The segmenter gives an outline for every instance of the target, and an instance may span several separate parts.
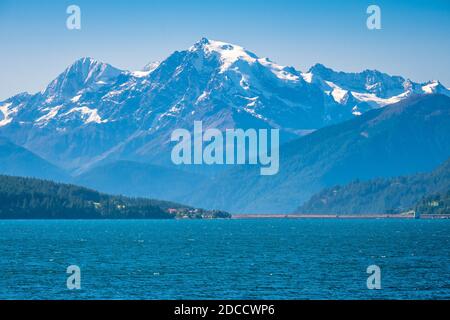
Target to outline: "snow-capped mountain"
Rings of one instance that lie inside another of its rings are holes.
[[[22,93],[0,103],[0,134],[51,162],[69,170],[80,172],[103,161],[126,160],[154,163],[170,163],[170,133],[177,128],[191,128],[195,120],[202,120],[205,127],[226,128],[279,128],[285,141],[327,125],[340,122],[362,114],[368,110],[396,102],[414,94],[442,93],[450,95],[449,90],[436,81],[419,84],[403,78],[369,70],[359,73],[336,72],[319,64],[304,73],[293,68],[279,65],[266,58],[261,58],[239,46],[223,42],[202,39],[187,50],[175,52],[162,62],[150,63],[141,70],[132,72],[118,69],[90,58],[84,58],[75,62],[53,81],[42,92],[35,94]]]

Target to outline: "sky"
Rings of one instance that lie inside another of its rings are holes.
[[[176,50],[185,50],[203,37],[228,42],[242,46],[261,57],[267,57],[279,64],[293,66],[299,70],[306,71],[317,62],[337,70],[355,72],[371,68],[420,82],[437,79],[450,88],[450,1],[446,0],[344,0],[260,0],[165,0],[159,1],[117,0],[113,1],[87,0],[56,1],[42,0],[0,0],[0,101],[20,92],[26,91],[32,93],[42,90],[71,63],[81,57],[88,56],[122,69],[138,70],[151,61],[163,60]],[[67,7],[73,4],[81,8],[81,30],[70,30],[66,28]],[[381,10],[381,30],[369,30],[366,25],[368,5],[377,4]]]

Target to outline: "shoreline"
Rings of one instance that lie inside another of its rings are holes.
[[[418,218],[410,214],[406,215],[398,214],[374,214],[348,215],[326,214],[263,214],[238,214],[234,215],[233,214],[231,219],[239,220],[248,219],[409,219],[413,220],[428,219],[450,219],[450,215],[423,215]]]
[[[356,215],[337,215],[325,214],[321,215],[313,214],[309,215],[305,214],[237,214],[232,216],[229,218],[204,218],[200,219],[196,218],[168,218],[164,219],[160,218],[0,218],[0,222],[3,221],[149,221],[153,220],[160,221],[197,221],[201,220],[205,221],[218,220],[247,220],[270,219],[278,219],[276,220],[284,219],[288,220],[303,219],[339,219],[343,220],[360,219],[371,219],[375,220],[380,219],[390,219],[397,220],[401,219],[406,220],[443,220],[450,219],[450,214],[438,215],[422,215],[419,219],[412,215],[390,214],[378,214]]]

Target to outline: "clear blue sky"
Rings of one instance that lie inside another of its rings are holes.
[[[303,71],[318,61],[337,70],[358,71],[369,68],[407,77],[415,81],[438,79],[448,87],[450,82],[450,0],[386,0],[360,1],[316,0],[312,1],[290,0],[235,0],[168,0],[156,1],[120,0],[110,1],[76,0],[68,1],[0,0],[0,100],[22,91],[36,92],[42,89],[71,63],[82,56],[89,56],[124,69],[139,69],[148,62],[163,59],[176,50],[186,49],[202,37],[238,44],[262,57],[268,57],[281,64],[293,66]],[[73,3],[81,7],[83,28],[79,31],[66,30],[66,7]],[[371,4],[380,5],[382,12],[382,30],[371,31],[366,28],[366,8]]]

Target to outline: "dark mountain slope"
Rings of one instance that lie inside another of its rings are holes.
[[[432,172],[388,179],[377,179],[364,182],[360,181],[353,182],[344,186],[338,186],[326,189],[315,195],[307,202],[296,211],[306,213],[358,214],[377,213],[397,213],[406,211],[412,209],[416,203],[424,197],[424,196],[450,190],[450,158],[442,165]]]
[[[74,181],[78,184],[113,194],[121,194],[131,196],[150,197],[164,200],[179,201],[188,197],[196,187],[206,181],[206,178],[201,175],[182,171],[177,169],[128,161],[118,161],[101,166],[96,167],[75,178]]]
[[[0,137],[0,174],[23,176],[50,179],[60,181],[68,181],[69,178],[64,171],[53,165],[24,148],[16,145],[4,138]]]

